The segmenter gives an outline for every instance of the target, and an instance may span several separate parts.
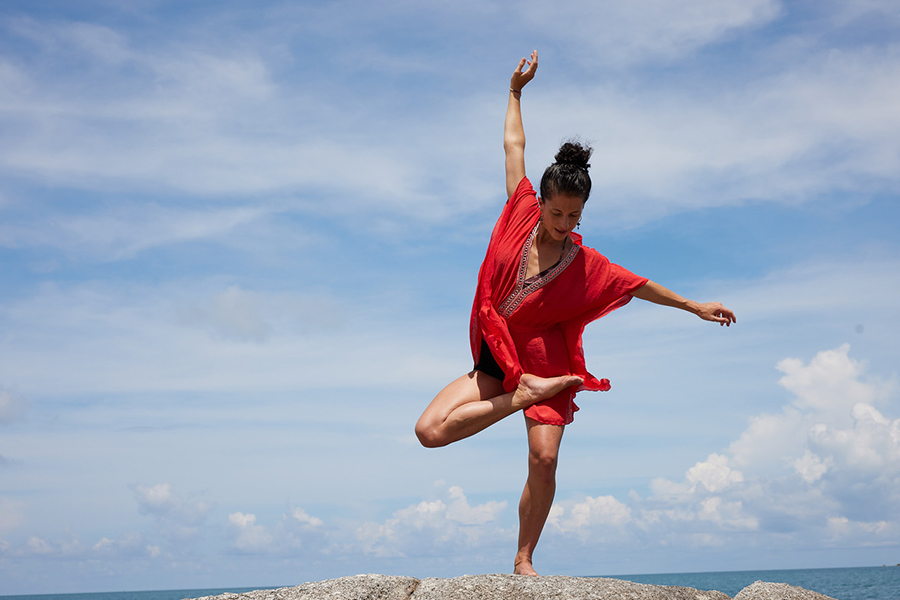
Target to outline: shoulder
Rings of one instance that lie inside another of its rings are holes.
[[[596,278],[624,280],[627,281],[642,279],[626,268],[618,264],[612,262],[604,255],[592,247],[581,245],[579,235],[579,239],[575,241],[580,245],[580,253],[583,258],[585,266],[585,270],[589,277]]]
[[[522,178],[513,194],[508,201],[513,202],[519,201],[525,198],[532,197],[536,198],[536,193],[531,182],[527,176]]]
[[[584,245],[582,235],[572,232],[570,234],[575,244],[579,246],[580,252],[586,262],[599,266],[604,266],[610,264],[610,262],[605,256],[595,249],[589,246]]]
[[[493,230],[491,238],[491,245],[511,243],[514,239],[519,246],[517,251],[521,250],[521,244],[536,223],[540,216],[536,194],[530,182],[527,177],[523,177],[512,196],[506,202]]]
[[[637,287],[646,283],[647,279],[634,273],[628,269],[616,263],[611,262],[607,257],[591,247],[581,246],[585,258],[587,270],[596,276],[601,276],[608,281],[616,280],[619,284],[630,288]]]
[[[527,177],[523,177],[512,196],[508,200],[504,208],[504,212],[512,218],[529,220],[538,213],[537,207],[538,207],[537,195],[531,183]],[[511,216],[516,214],[516,218]]]

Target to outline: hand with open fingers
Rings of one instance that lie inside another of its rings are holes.
[[[728,326],[732,323],[736,323],[736,316],[732,311],[724,307],[721,303],[715,302],[700,304],[697,313],[700,318],[710,321],[717,322],[721,325]]]
[[[520,92],[524,86],[534,78],[538,65],[538,55],[536,49],[531,54],[530,60],[526,58],[521,59],[511,78],[510,85],[512,90]],[[527,68],[524,67],[528,64]]]

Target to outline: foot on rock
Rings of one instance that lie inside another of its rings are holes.
[[[529,576],[538,577],[539,575],[534,569],[532,564],[530,560],[520,560],[516,561],[513,574],[518,575],[524,575]]]
[[[520,408],[525,408],[545,399],[551,398],[566,388],[583,383],[582,378],[570,375],[544,378],[529,374],[522,374],[513,399]]]

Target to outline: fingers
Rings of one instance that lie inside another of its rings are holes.
[[[720,325],[730,326],[731,323],[736,323],[736,318],[733,312],[724,308],[716,312],[716,320],[720,322]]]
[[[709,321],[717,322],[721,325],[730,327],[731,323],[736,323],[736,317],[732,311],[726,308],[719,303],[709,303],[704,305],[704,309],[701,313],[701,317]]]
[[[530,59],[523,57],[519,62],[515,72],[519,74],[532,74],[537,68],[538,59],[538,55],[535,49],[531,54]],[[523,69],[527,63],[528,66],[527,69]]]
[[[526,72],[533,75],[537,68],[538,64],[538,55],[536,50],[534,50],[531,55],[531,60],[527,62],[529,62],[528,68]]]
[[[523,71],[523,67],[525,66],[526,62],[528,62],[526,58],[523,57],[519,62],[517,68],[515,69],[515,73],[522,73]]]

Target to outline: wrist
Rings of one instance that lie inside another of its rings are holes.
[[[520,89],[515,89],[514,87],[510,86],[510,92],[514,94],[521,95],[522,90]]]

